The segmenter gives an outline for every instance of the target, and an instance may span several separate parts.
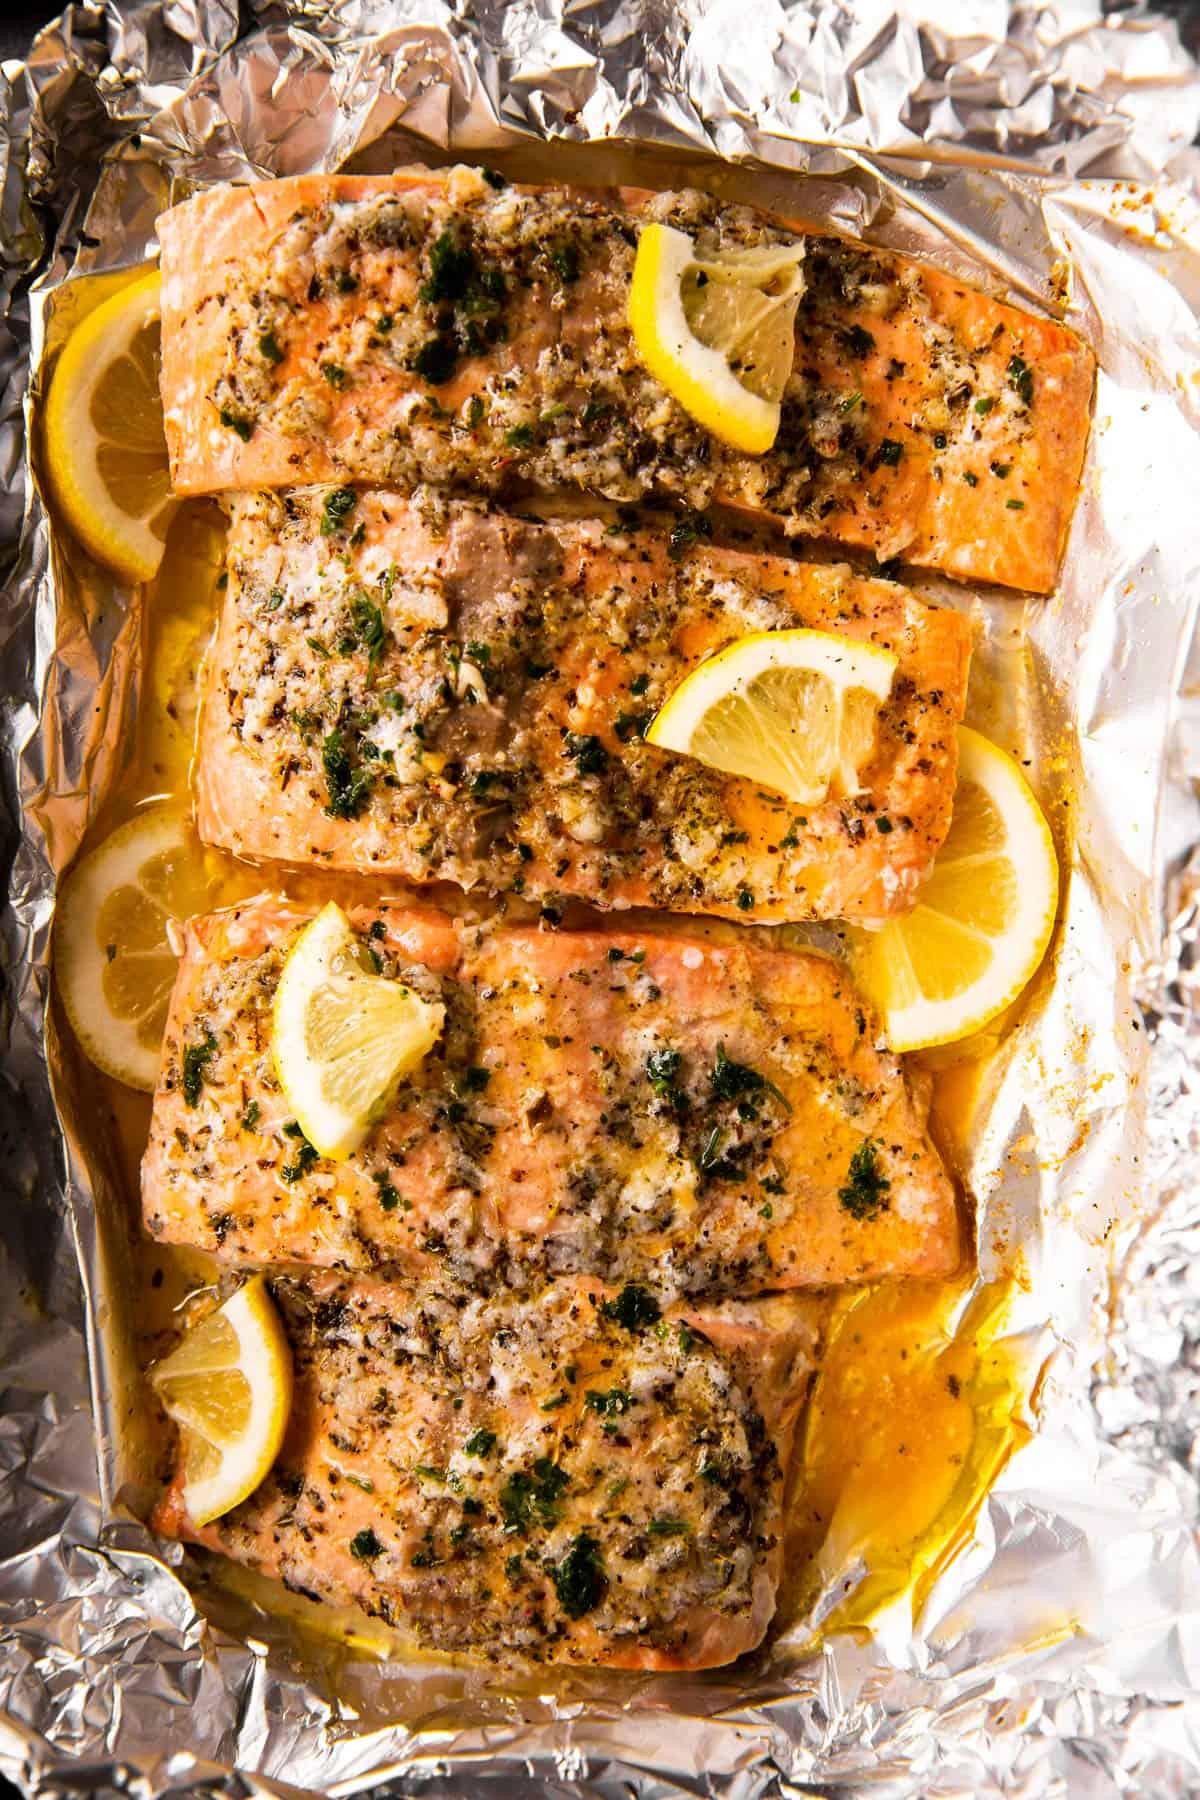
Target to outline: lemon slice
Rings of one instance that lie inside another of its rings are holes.
[[[960,726],[958,781],[950,830],[916,909],[874,932],[848,927],[848,948],[856,980],[880,1012],[891,1049],[904,1051],[953,1042],[975,1033],[1017,998],[1039,967],[1050,940],[1058,905],[1058,866],[1050,829],[1018,765],[1006,754],[976,731]]]
[[[247,1281],[224,1305],[187,1333],[177,1349],[150,1369],[149,1378],[165,1410],[180,1428],[183,1450],[184,1500],[191,1522],[200,1526],[236,1507],[261,1484],[279,1453],[291,1410],[293,1375],[290,1347],[262,1276]]]
[[[726,442],[749,453],[764,453],[774,443],[780,424],[780,403],[793,365],[795,313],[804,290],[802,245],[728,252],[698,259],[692,239],[675,228],[652,222],[640,234],[630,291],[629,324],[643,362],[693,419]]]
[[[415,1069],[440,1036],[446,1011],[440,1003],[427,1002],[401,982],[374,974],[369,950],[359,941],[341,907],[330,901],[297,938],[284,963],[274,1003],[272,1052],[277,1075],[303,1133],[321,1155],[343,1161],[360,1145],[393,1096],[400,1081]]]
[[[798,629],[747,635],[697,667],[670,696],[645,733],[648,743],[691,756],[722,772],[746,777],[800,805],[817,805],[831,794],[845,796],[860,791],[859,774],[873,752],[880,704],[888,697],[897,665],[896,655],[871,644],[816,630]]]
[[[185,814],[175,806],[159,805],[139,812],[75,865],[61,888],[54,926],[54,965],[59,991],[77,1037],[92,1062],[125,1084],[148,1091],[154,1089],[177,960],[168,940],[168,921],[205,911],[214,889],[204,854]]]
[[[148,581],[158,568],[173,507],[159,387],[160,339],[160,282],[157,271],[127,286],[87,315],[70,335],[54,369],[44,414],[44,460],[52,494],[67,524],[93,556],[127,581]]]

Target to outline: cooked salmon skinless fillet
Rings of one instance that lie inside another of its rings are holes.
[[[952,1270],[960,1258],[955,1196],[897,1060],[876,1047],[877,1028],[840,966],[827,956],[657,930],[609,932],[485,926],[391,906],[351,914],[384,971],[446,1006],[444,1034],[349,1161],[326,1161],[304,1142],[273,1072],[271,1003],[282,962],[309,910],[264,898],[189,923],[169,1018],[142,1179],[144,1224],[155,1239],[199,1247],[233,1263],[325,1265],[360,1271],[387,1264],[409,1277],[524,1288],[561,1273],[647,1283],[661,1295],[729,1295]]]
[[[175,486],[181,494],[335,481],[491,493],[572,488],[626,503],[662,494],[697,510],[715,499],[780,521],[789,532],[820,535],[964,576],[1042,591],[1052,588],[1074,505],[1088,430],[1094,364],[1091,352],[1066,328],[987,297],[935,268],[831,237],[807,236],[781,220],[701,194],[496,186],[473,168],[372,177],[310,176],[206,191],[163,214],[158,226],[162,252],[162,391]],[[654,219],[685,230],[703,252],[803,241],[806,290],[796,318],[796,351],[776,443],[761,457],[735,451],[694,422],[641,363],[626,318],[639,227]]]
[[[674,1309],[662,1315],[644,1291],[567,1279],[528,1299],[470,1297],[450,1288],[320,1278],[274,1284],[295,1358],[296,1386],[290,1428],[274,1470],[250,1499],[206,1529],[191,1526],[177,1474],[154,1518],[158,1529],[228,1555],[316,1599],[360,1605],[426,1649],[499,1661],[519,1657],[640,1669],[698,1669],[728,1663],[760,1643],[773,1614],[782,1553],[781,1478],[815,1357],[820,1303],[795,1297]]]
[[[538,897],[576,896],[603,908],[635,905],[753,920],[855,919],[875,923],[912,907],[949,826],[970,651],[970,629],[959,613],[927,604],[897,583],[780,557],[672,540],[669,521],[632,528],[596,520],[516,518],[457,501],[432,525],[412,503],[375,490],[357,490],[330,526],[334,489],[232,496],[227,585],[218,639],[208,664],[196,780],[200,835],[239,854]],[[800,625],[883,646],[900,659],[857,790],[808,807],[642,741],[646,725],[684,676],[715,651],[746,634]]]

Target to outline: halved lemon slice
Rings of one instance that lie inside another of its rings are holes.
[[[224,1305],[188,1332],[176,1350],[151,1368],[148,1376],[165,1410],[180,1428],[183,1448],[184,1500],[191,1522],[200,1526],[232,1509],[259,1487],[279,1453],[291,1411],[293,1376],[291,1349],[261,1275],[245,1283]]]
[[[148,1091],[154,1089],[177,960],[168,940],[168,921],[207,910],[216,882],[185,812],[174,805],[159,805],[140,811],[76,864],[65,880],[57,905],[53,937],[55,976],[68,1015],[85,1053],[96,1065],[125,1084]]]
[[[655,222],[641,230],[629,299],[629,321],[637,348],[649,370],[692,417],[725,442],[753,454],[769,450],[780,428],[780,404],[793,364],[795,314],[804,289],[802,245],[727,252],[708,258],[697,257],[693,242],[684,232]]]
[[[750,779],[800,805],[817,805],[831,794],[843,796],[859,792],[859,777],[874,748],[879,708],[889,694],[897,665],[896,655],[872,644],[816,630],[798,629],[747,635],[698,666],[671,695],[646,731],[647,742],[693,757],[718,770]]]
[[[1052,935],[1058,902],[1058,866],[1050,829],[1023,774],[1013,759],[973,729],[959,727],[959,776],[950,831],[915,909],[874,932],[847,927],[850,961],[858,983],[879,1011],[891,1049],[905,1051],[956,1041],[976,1032],[1017,998],[1039,967]]]
[[[414,1070],[440,1037],[446,1009],[439,1003],[426,1001],[401,982],[375,974],[369,949],[356,935],[342,909],[332,901],[300,933],[284,964],[274,1002],[272,1052],[277,1075],[304,1135],[322,1156],[343,1160],[354,1152],[390,1101],[400,1081]]]
[[[159,387],[160,339],[160,281],[156,271],[121,289],[85,317],[68,338],[53,373],[44,414],[45,465],[53,496],[69,527],[93,556],[127,581],[148,581],[158,568],[173,507]]]

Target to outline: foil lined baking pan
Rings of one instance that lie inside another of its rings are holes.
[[[0,632],[12,880],[0,927],[6,977],[0,1110],[4,1389],[0,1421],[0,1769],[29,1793],[134,1788],[140,1793],[531,1791],[916,1794],[1185,1793],[1200,1789],[1200,1575],[1195,1542],[1200,1216],[1189,1168],[1200,1132],[1194,1004],[1200,822],[1195,802],[1200,456],[1200,234],[1195,191],[1200,79],[1170,23],[1140,8],[1106,17],[1088,0],[1043,9],[991,0],[634,3],[440,5],[371,0],[234,7],[231,0],[84,0],[0,76],[4,530],[15,551]],[[972,611],[979,629],[972,717],[1022,752],[1051,808],[1071,870],[1059,956],[995,1068],[962,1164],[977,1204],[981,1278],[1022,1265],[1001,1336],[1031,1395],[1007,1458],[969,1531],[857,1634],[835,1628],[866,1567],[832,1567],[822,1596],[750,1669],[622,1682],[588,1673],[515,1680],[336,1656],[243,1596],[192,1594],[140,1524],[112,1507],[137,1456],[128,1344],[123,1204],[46,997],[52,889],[118,768],[142,672],[139,604],[52,537],[26,459],[39,367],[70,321],[69,278],[128,267],[151,252],[159,208],[208,181],[464,155],[524,176],[545,171],[548,139],[556,174],[710,185],[942,263],[1025,304],[1064,313],[1100,354],[1094,437],[1062,582],[1046,603],[918,584]]]

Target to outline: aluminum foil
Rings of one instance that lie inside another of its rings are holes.
[[[1200,1793],[1200,1566],[1194,1532],[1200,1471],[1200,1205],[1190,1170],[1200,1142],[1200,853],[1192,770],[1200,763],[1197,495],[1200,491],[1200,221],[1196,198],[1200,78],[1170,22],[1145,10],[981,0],[586,0],[79,0],[0,76],[1,526],[13,558],[0,628],[9,899],[0,916],[4,1050],[0,1090],[0,1769],[29,1793],[134,1791],[140,1796],[320,1792],[673,1794],[1158,1795]],[[122,1463],[119,1266],[111,1239],[111,1184],[45,1001],[53,887],[113,775],[138,688],[138,604],[52,537],[29,469],[30,390],[69,275],[132,265],[150,251],[159,207],[198,183],[457,153],[529,171],[709,182],[950,264],[1033,305],[1061,301],[1101,355],[1095,432],[1063,580],[1048,603],[979,594],[975,708],[1026,755],[1054,801],[1070,864],[1062,949],[1002,1059],[969,1155],[984,1275],[1020,1248],[1025,1278],[1006,1331],[1038,1378],[1029,1435],[918,1607],[897,1601],[863,1634],[790,1632],[748,1671],[624,1682],[548,1673],[523,1686],[426,1667],[329,1664],[280,1622],[247,1606],[202,1614],[162,1547],[110,1504]]]

